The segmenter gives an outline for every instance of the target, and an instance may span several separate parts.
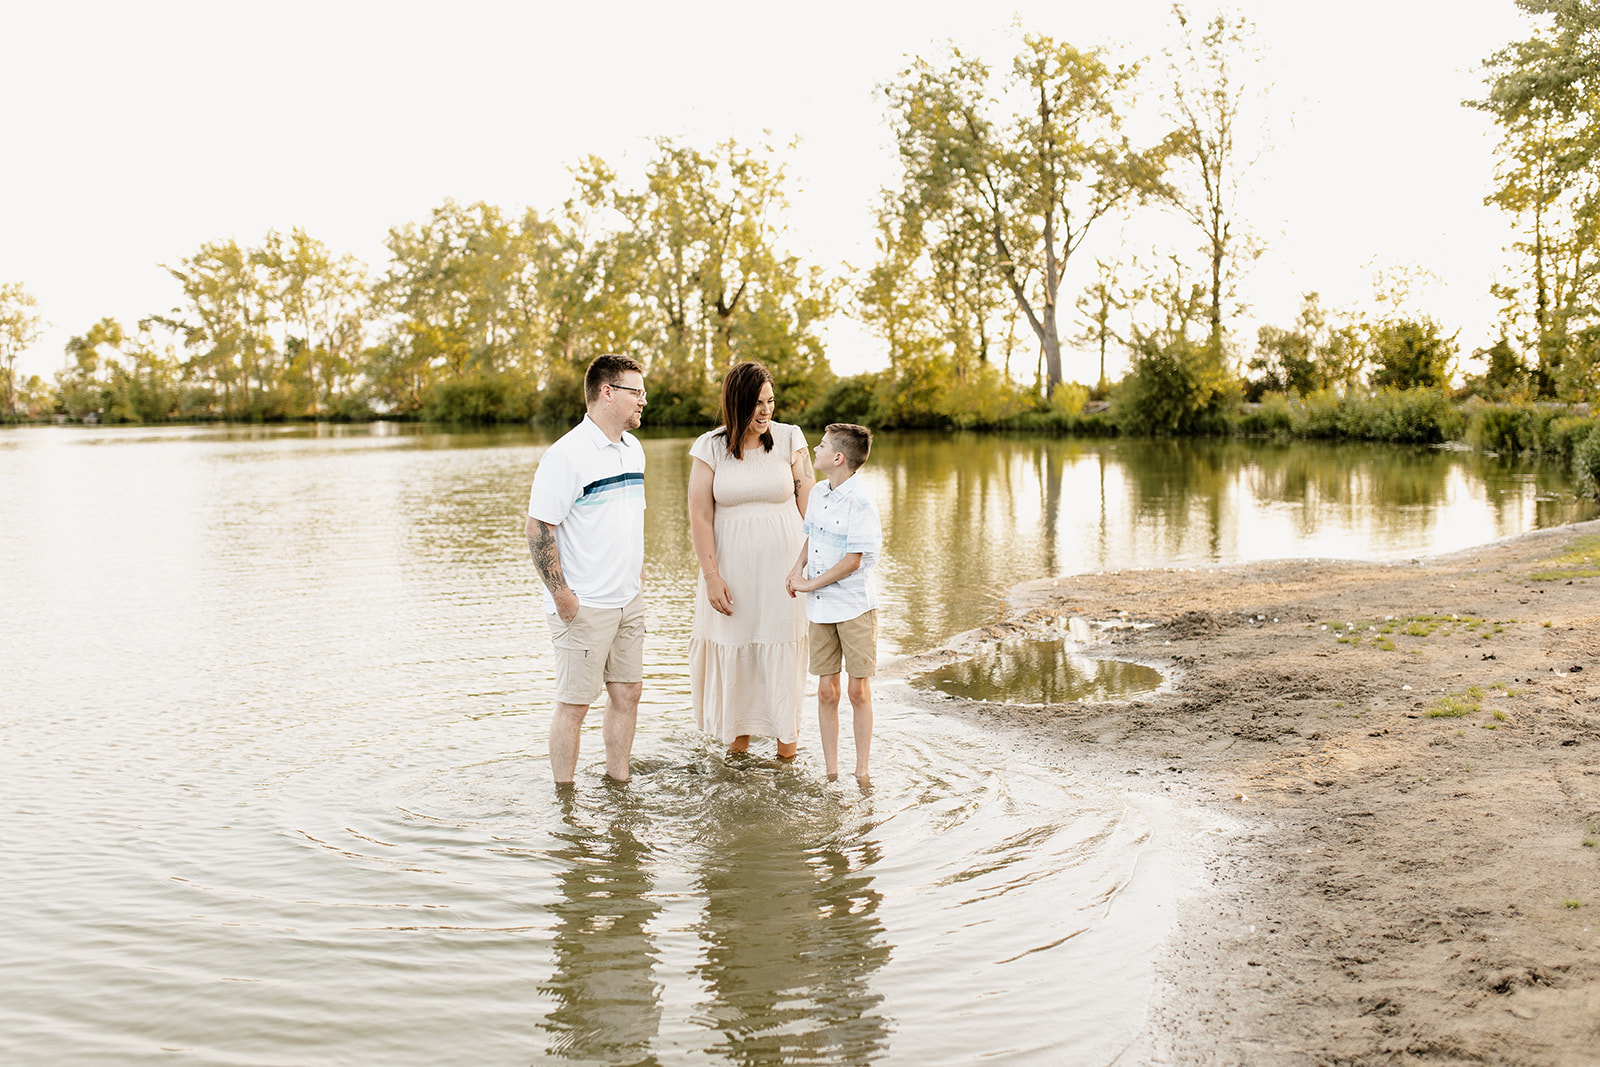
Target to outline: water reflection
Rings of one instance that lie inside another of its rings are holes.
[[[553,670],[522,530],[529,480],[551,434],[514,430],[474,434],[380,427],[0,431],[0,567],[14,611],[0,614],[7,671],[0,697],[0,804],[7,813],[1,913],[0,1026],[18,1063],[145,1063],[187,1054],[211,1062],[303,1062],[308,1032],[331,1062],[440,1065],[525,1062],[545,1055],[570,1063],[965,1062],[984,1055],[1030,1062],[1111,1062],[1141,1024],[1167,892],[1124,893],[1147,864],[1152,821],[1046,754],[1012,747],[980,726],[881,696],[876,791],[823,781],[812,750],[793,767],[722,761],[693,729],[682,669],[695,567],[683,512],[689,436],[647,434],[648,673],[632,789],[606,793],[592,764],[576,805],[550,802],[543,753]],[[998,615],[1013,584],[1057,573],[1300,555],[1381,558],[1446,550],[1594,514],[1557,466],[1424,449],[1233,442],[1137,442],[882,434],[861,479],[884,517],[883,653],[920,651]],[[104,514],[117,515],[117,538],[100,536]]]
[[[883,856],[876,840],[831,814],[826,792],[806,799],[805,790],[780,779],[759,793],[727,793],[704,838],[704,855],[696,887],[706,906],[699,931],[705,945],[699,972],[713,999],[703,1012],[703,1025],[721,1032],[711,1050],[737,1065],[870,1063],[886,1048],[890,1030],[872,977],[890,958],[890,947],[878,911],[883,895],[874,887],[871,869]]]
[[[659,1062],[651,1051],[660,1027],[662,986],[653,973],[659,962],[648,927],[662,909],[653,899],[654,883],[647,866],[651,850],[640,839],[649,829],[638,802],[626,789],[608,788],[615,806],[599,817],[600,825],[590,826],[577,807],[571,788],[562,790],[562,827],[553,833],[559,844],[548,853],[557,864],[560,899],[552,904],[554,975],[539,991],[553,998],[555,1005],[538,1025],[550,1034],[549,1054],[580,1061],[653,1065]]]
[[[1237,440],[1120,440],[1018,439],[974,434],[885,434],[859,476],[885,519],[885,552],[879,575],[886,601],[886,639],[896,651],[919,651],[952,634],[994,621],[1005,610],[1005,593],[1019,580],[1066,573],[1298,556],[1378,558],[1448,551],[1542,526],[1594,517],[1595,503],[1577,498],[1564,465],[1431,448],[1313,442],[1272,443]]]
[[[1157,669],[1127,661],[1095,659],[1068,651],[1065,639],[1004,642],[983,648],[970,657],[930,671],[912,680],[915,685],[973,699],[1035,705],[1060,704],[1080,700],[1094,701],[1126,698],[1156,690],[1165,679]]]

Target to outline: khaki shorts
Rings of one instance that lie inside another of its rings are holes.
[[[547,614],[555,653],[555,700],[561,703],[586,706],[591,705],[607,682],[641,682],[643,674],[643,652],[646,622],[642,592],[625,607],[610,609],[581,606],[571,623],[563,623],[557,613]]]
[[[877,619],[876,610],[872,609],[853,619],[837,623],[809,623],[810,673],[819,676],[828,676],[840,673],[842,663],[847,667],[849,676],[855,678],[873,677],[876,673]]]

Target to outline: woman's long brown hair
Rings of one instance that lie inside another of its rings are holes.
[[[761,362],[747,361],[737,364],[728,371],[722,383],[720,411],[723,428],[720,432],[726,435],[729,450],[735,459],[742,459],[744,437],[752,425],[762,385],[774,381],[770,372]],[[770,453],[775,445],[770,428],[760,438],[765,451]]]

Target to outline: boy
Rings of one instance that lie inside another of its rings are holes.
[[[853,476],[870,455],[871,431],[856,424],[830,423],[815,450],[815,465],[828,481],[818,484],[810,495],[803,527],[806,539],[785,585],[791,596],[804,592],[809,623],[810,673],[818,676],[818,712],[822,746],[828,778],[838,775],[838,715],[841,663],[849,674],[848,693],[854,715],[853,728],[856,754],[855,777],[867,781],[872,724],[870,678],[876,674],[876,599],[869,576],[881,548],[880,520],[874,504],[859,492]]]

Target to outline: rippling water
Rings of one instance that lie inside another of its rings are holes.
[[[963,1063],[984,1052],[1023,1062],[1109,1062],[1139,1036],[1150,993],[1150,959],[1186,877],[1179,841],[1197,828],[1159,802],[1038,761],[1011,741],[926,712],[880,687],[873,786],[825,780],[809,736],[795,764],[728,758],[692,727],[682,666],[693,564],[684,522],[685,439],[649,440],[651,640],[634,784],[610,789],[598,777],[599,736],[587,734],[580,785],[563,793],[550,785],[544,755],[550,663],[521,525],[530,474],[548,438],[526,433],[444,435],[376,428],[333,430],[10,431],[0,435],[0,649],[0,900],[0,1060],[19,1063],[416,1064],[629,1063]],[[1261,525],[1285,532],[1270,554],[1317,553],[1333,528],[1356,530],[1365,554],[1421,551],[1460,536],[1467,515],[1481,539],[1588,512],[1547,472],[1423,454],[1405,503],[1389,508],[1360,464],[1296,475],[1216,452],[1184,486],[1140,473],[1138,452],[1057,442],[884,439],[864,476],[886,512],[885,652],[906,651],[993,617],[1011,583],[1055,571],[1247,556]]]

